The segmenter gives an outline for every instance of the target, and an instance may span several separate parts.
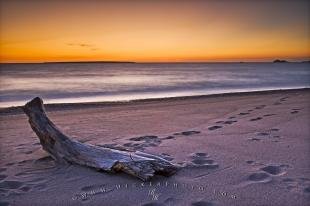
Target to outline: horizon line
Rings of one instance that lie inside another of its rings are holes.
[[[283,63],[301,63],[310,62],[310,59],[306,60],[288,60],[280,58],[278,59],[262,61],[245,61],[217,61],[126,61],[118,61],[110,60],[96,61],[98,60],[90,61],[52,61],[32,62],[0,62],[0,64],[49,64],[76,63],[98,63],[115,64],[119,63],[128,64],[150,63],[273,63],[276,61],[280,61]]]

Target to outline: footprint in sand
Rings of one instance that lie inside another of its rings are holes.
[[[195,206],[214,206],[216,205],[212,202],[206,201],[196,201],[198,202],[194,202],[190,205]]]
[[[265,117],[273,116],[277,114],[264,114],[266,115],[262,115]]]
[[[214,169],[219,167],[219,166],[214,160],[210,159],[207,153],[199,152],[197,153],[191,154],[190,156],[192,160],[190,164],[190,166],[199,167],[203,167],[209,169]]]
[[[237,120],[227,120],[229,121],[224,121],[223,124],[232,124],[237,122]]]
[[[188,136],[201,133],[200,131],[196,131],[192,130],[193,131],[186,131],[178,133],[174,133],[174,135],[181,135]]]
[[[238,114],[241,115],[241,116],[251,114],[247,112],[242,112]]]
[[[249,120],[251,121],[257,121],[262,119],[262,117],[256,117],[258,118],[253,118]]]
[[[210,131],[222,128],[222,126],[212,126],[207,129],[210,130]]]

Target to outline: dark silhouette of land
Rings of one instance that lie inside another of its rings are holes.
[[[42,63],[54,64],[58,64],[62,63],[60,64],[69,63],[135,63],[137,62],[129,61],[65,61],[63,62],[44,62]]]
[[[287,63],[289,62],[285,60],[281,60],[277,59],[272,62],[274,63]]]

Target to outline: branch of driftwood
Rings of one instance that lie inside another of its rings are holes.
[[[139,178],[144,181],[148,180],[156,174],[160,174],[165,176],[169,176],[173,174],[178,170],[178,166],[177,166],[162,158],[154,155],[138,151],[134,152],[129,152],[87,144],[84,144],[70,138],[61,132],[47,116],[44,107],[42,99],[36,97],[25,105],[23,108],[29,119],[30,126],[37,135],[44,150],[48,152],[57,162],[67,162],[90,167],[108,172],[117,172],[121,171]]]

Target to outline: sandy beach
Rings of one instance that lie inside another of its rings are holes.
[[[118,103],[102,103],[47,105],[47,114],[52,120],[65,134],[82,142],[100,146],[146,152],[160,156],[183,167],[176,174],[170,177],[157,176],[147,183],[123,173],[109,174],[82,166],[57,164],[41,147],[39,140],[30,127],[26,115],[19,109],[1,109],[0,114],[0,205],[33,205],[148,205],[191,205],[196,206],[241,205],[258,205],[305,206],[309,204],[310,197],[310,89],[250,93],[164,99]]]

